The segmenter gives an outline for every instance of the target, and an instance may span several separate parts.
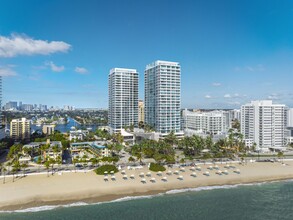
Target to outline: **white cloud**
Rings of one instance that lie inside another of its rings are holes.
[[[221,86],[221,83],[217,82],[215,82],[211,84],[213,85],[211,86],[217,87]]]
[[[279,100],[280,98],[278,94],[274,93],[270,94],[267,98],[271,100]]]
[[[50,62],[46,62],[45,65],[50,66],[51,70],[54,72],[61,72],[65,70],[65,67],[63,66],[59,66],[55,65],[51,60]]]
[[[9,37],[0,36],[0,57],[15,57],[21,55],[36,55],[38,54],[43,55],[47,55],[52,54],[58,52],[67,52],[71,47],[71,45],[66,43],[62,41],[53,41],[49,42],[45,40],[36,40],[32,38],[25,36],[13,34]]]
[[[245,68],[251,72],[260,72],[265,70],[265,69],[262,64],[259,64],[256,66],[251,67],[253,66],[248,66]]]
[[[17,74],[11,67],[7,66],[6,67],[0,66],[0,76],[6,77],[9,76],[16,76]]]
[[[88,73],[88,70],[86,68],[80,67],[76,67],[75,69],[75,73],[76,72],[80,74],[84,74]]]
[[[238,66],[234,68],[235,73],[236,72],[239,72],[243,70],[243,71],[247,70],[246,71],[248,70],[250,72],[260,72],[265,71],[265,67],[261,64],[259,64],[255,66],[250,66],[240,67]]]
[[[211,99],[212,97],[209,95],[205,95],[206,100],[207,99]]]
[[[229,94],[225,94],[224,97],[225,98],[229,99],[236,98],[234,99],[241,98],[245,98],[248,96],[246,95],[241,95],[237,93],[231,94],[227,93]]]

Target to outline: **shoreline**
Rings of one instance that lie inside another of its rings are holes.
[[[0,198],[0,212],[11,212],[28,209],[32,208],[36,210],[41,207],[46,206],[55,206],[52,208],[63,207],[69,207],[72,205],[93,205],[98,203],[113,202],[116,200],[132,197],[131,199],[136,199],[135,197],[149,196],[164,195],[179,191],[198,191],[205,190],[200,187],[223,188],[235,187],[243,185],[254,184],[278,181],[284,181],[293,179],[292,163],[285,167],[278,164],[252,164],[241,166],[241,174],[231,174],[228,176],[217,176],[213,174],[209,177],[199,176],[195,178],[186,180],[191,172],[187,171],[184,176],[184,181],[178,181],[176,177],[171,180],[166,183],[161,182],[144,184],[140,183],[139,179],[135,182],[127,184],[122,180],[116,185],[110,181],[105,183],[102,176],[97,176],[92,173],[74,173],[64,174],[63,178],[56,176],[50,176],[51,178],[35,176],[18,180],[20,182],[3,184],[0,185],[0,195],[2,186],[6,187],[11,190],[5,195],[14,194],[13,198]],[[73,192],[69,189],[58,189],[58,184],[66,184],[67,179],[72,180],[72,178],[77,181],[77,186],[84,178],[85,185],[77,188],[73,183]],[[40,187],[47,187],[55,192],[55,194],[47,193],[40,194],[41,190],[34,190],[41,180],[42,183]],[[99,178],[101,184],[99,188],[91,187],[86,185]],[[271,174],[267,174],[263,171],[274,167]],[[19,192],[32,190],[25,195],[19,195]],[[143,170],[133,171],[138,175]],[[56,181],[56,187],[49,184]],[[24,184],[19,183],[26,180]],[[263,172],[263,176],[258,174]],[[287,172],[278,172],[283,170]],[[251,171],[252,174],[246,173]]]

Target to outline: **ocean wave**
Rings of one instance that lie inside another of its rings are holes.
[[[32,212],[36,212],[47,211],[59,208],[65,208],[81,206],[92,205],[97,205],[111,203],[123,202],[127,201],[143,199],[153,199],[151,198],[167,195],[178,194],[188,192],[193,192],[204,191],[222,189],[228,189],[235,188],[243,186],[254,186],[261,185],[269,183],[284,182],[293,182],[293,178],[288,180],[271,181],[267,182],[249,183],[245,184],[223,185],[207,186],[191,188],[179,189],[170,190],[164,193],[160,193],[152,195],[130,196],[128,196],[113,200],[109,201],[93,203],[80,202],[70,203],[72,204],[58,205],[50,205],[35,207],[30,208],[11,211],[0,211],[0,213],[19,213]]]
[[[33,207],[24,209],[17,210],[11,211],[0,211],[0,213],[19,213],[36,212],[47,211],[52,210],[58,208],[66,208],[80,206],[90,205],[89,203],[81,202],[76,202],[74,203],[62,205],[49,205]]]

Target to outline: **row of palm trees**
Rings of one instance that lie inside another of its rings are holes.
[[[218,140],[215,144],[211,136],[205,138],[200,136],[194,135],[190,137],[184,137],[180,140],[176,137],[174,132],[172,132],[163,139],[158,141],[150,140],[145,140],[138,144],[136,144],[131,148],[130,152],[132,156],[129,158],[129,162],[133,162],[137,161],[142,162],[143,158],[152,158],[159,163],[164,162],[170,163],[174,163],[180,158],[175,156],[175,149],[183,150],[182,151],[186,158],[197,158],[201,157],[205,159],[213,157],[218,158],[226,157],[230,158],[234,158],[246,153],[248,149],[245,145],[243,139],[243,135],[236,129],[230,129],[226,138]]]

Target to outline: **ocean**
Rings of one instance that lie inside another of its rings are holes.
[[[55,219],[66,220],[104,219],[130,220],[134,219],[145,220],[143,219],[160,220],[180,219],[189,220],[199,219],[208,220],[228,220],[232,219],[241,220],[253,219],[258,220],[275,220],[279,219],[286,220],[293,220],[293,180],[277,182],[241,185],[205,187],[182,190],[174,190],[156,195],[135,197],[128,197],[109,202],[93,204],[77,203],[65,206],[48,206],[38,207],[10,213],[0,213],[0,220],[34,220],[38,219],[45,220],[51,220]]]

